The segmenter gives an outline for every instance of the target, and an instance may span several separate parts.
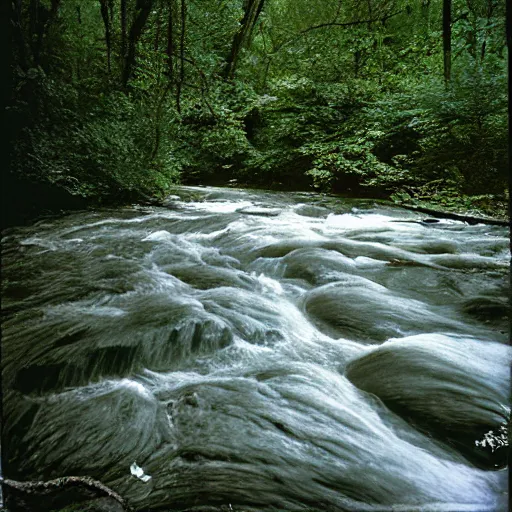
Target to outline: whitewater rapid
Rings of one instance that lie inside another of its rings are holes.
[[[490,430],[496,434],[510,417],[510,376],[511,348],[507,345],[510,247],[507,228],[448,220],[425,222],[425,215],[364,200],[350,200],[305,193],[279,193],[182,186],[162,207],[132,207],[75,213],[4,231],[2,242],[3,463],[5,477],[21,480],[54,478],[66,475],[89,475],[112,487],[138,510],[185,511],[450,511],[495,512],[508,510],[506,448],[478,444]],[[129,474],[134,461],[152,478],[146,483]]]

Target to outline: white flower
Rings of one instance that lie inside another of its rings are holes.
[[[134,462],[130,467],[131,474],[146,483],[152,478],[150,475],[145,474],[143,469],[142,468],[138,466],[136,462]]]

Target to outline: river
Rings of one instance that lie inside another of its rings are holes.
[[[3,460],[5,477],[42,480],[67,475],[90,475],[113,488],[139,510],[326,511],[499,511],[507,509],[506,449],[496,440],[510,416],[510,377],[511,347],[507,346],[510,247],[508,228],[448,220],[425,219],[425,215],[364,200],[337,199],[321,195],[182,186],[163,206],[118,208],[73,213],[4,231],[2,243]],[[151,478],[145,482],[129,473],[134,462]]]

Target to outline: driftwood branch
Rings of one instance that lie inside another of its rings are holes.
[[[511,221],[482,217],[474,216],[442,211],[425,207],[413,205],[399,204],[400,207],[410,210],[428,214],[434,217],[443,218],[462,221],[472,225],[480,223],[503,226],[509,226]]]
[[[403,10],[399,10],[389,14],[379,17],[363,20],[357,20],[349,22],[338,22],[336,21],[328,22],[311,26],[299,32],[293,37],[285,41],[277,46],[272,53],[276,53],[282,49],[285,46],[295,41],[308,32],[322,28],[333,27],[347,27],[380,22],[383,23],[392,18],[403,12]]]
[[[133,510],[121,496],[105,485],[98,481],[88,477],[69,476],[47,481],[30,481],[24,482],[0,478],[4,493],[7,508],[12,511],[35,510],[42,512],[65,507],[86,501],[106,499],[117,504],[115,508],[109,507],[104,509],[116,510],[126,512],[133,512]]]

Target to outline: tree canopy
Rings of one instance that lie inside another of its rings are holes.
[[[19,179],[47,183],[80,197],[102,199],[163,196],[175,182],[225,184],[231,179],[249,185],[371,194],[419,197],[443,193],[455,198],[461,194],[484,195],[505,193],[507,178],[507,126],[505,0],[495,0],[97,0],[13,0],[10,16],[14,55],[13,96],[9,109],[13,154],[12,175]]]

